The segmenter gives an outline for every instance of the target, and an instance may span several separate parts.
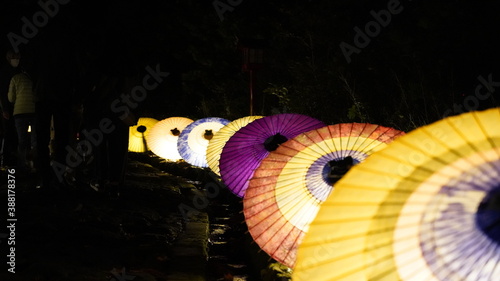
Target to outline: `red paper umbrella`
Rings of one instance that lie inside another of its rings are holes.
[[[278,114],[276,115],[268,116],[254,121],[237,131],[227,142],[223,149],[220,157],[219,164],[221,179],[231,191],[242,198],[248,186],[248,181],[260,163],[270,152],[275,150],[282,143],[304,132],[326,126],[323,122],[311,117],[299,114]]]
[[[362,161],[374,152],[385,147],[396,138],[405,133],[395,129],[367,123],[346,123],[327,126],[304,133],[282,144],[278,149],[262,160],[261,164],[255,172],[244,197],[244,212],[249,231],[256,243],[267,253],[278,261],[289,267],[294,267],[297,248],[316,214],[320,205],[330,194],[336,181],[348,171],[350,167]]]

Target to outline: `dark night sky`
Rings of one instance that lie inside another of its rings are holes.
[[[329,35],[321,44],[334,46],[335,56],[342,58],[338,45],[343,41],[353,44],[354,26],[362,27],[373,18],[369,11],[384,8],[391,1],[370,1],[366,0],[350,1],[307,0],[299,1],[243,1],[231,11],[224,14],[225,20],[221,22],[210,0],[200,1],[153,1],[149,0],[137,1],[89,1],[71,0],[68,4],[60,5],[58,13],[23,47],[29,50],[36,49],[46,31],[53,25],[61,24],[69,26],[74,40],[84,52],[106,52],[126,61],[139,66],[160,62],[168,66],[172,74],[207,68],[216,76],[224,77],[228,73],[233,74],[239,70],[238,52],[227,34],[233,32],[235,37],[263,37],[271,41],[276,40],[275,30],[291,36],[308,30]],[[411,61],[413,55],[418,63],[431,69],[442,64],[452,69],[458,87],[467,90],[477,84],[477,76],[492,73],[495,80],[500,80],[499,63],[500,21],[497,15],[500,10],[499,1],[454,0],[437,4],[433,1],[400,1],[405,8],[399,15],[394,15],[390,24],[358,55],[354,55],[354,64],[344,66],[360,76],[368,69],[397,66],[401,64],[399,60],[391,60],[395,56]],[[10,31],[20,34],[23,23],[21,19],[24,15],[29,19],[41,9],[37,1],[19,0],[2,1],[0,29],[2,54],[10,46],[6,36]],[[271,45],[272,52],[291,58],[309,56],[298,46],[289,46],[285,49],[281,46]],[[276,56],[271,58],[270,73],[283,71],[284,64]],[[274,76],[260,78],[272,84]],[[410,46],[412,51],[407,53],[400,46]],[[322,21],[335,24],[322,26]],[[207,65],[212,67],[215,61],[218,66],[211,69]],[[341,58],[339,64],[346,64]],[[382,57],[376,52],[381,50]]]
[[[172,41],[179,47],[193,39],[187,34],[182,34],[185,30],[173,30],[165,27],[169,25],[175,26],[175,21],[181,18],[187,19],[194,25],[198,22],[196,18],[208,18],[213,17],[212,22],[216,29],[218,24],[231,24],[234,18],[239,24],[252,22],[252,25],[237,27],[243,33],[251,29],[261,29],[252,33],[265,33],[265,24],[267,17],[278,16],[262,2],[287,3],[283,1],[244,1],[231,12],[225,12],[225,23],[219,22],[211,0],[199,1],[153,1],[149,0],[137,1],[91,1],[71,0],[68,4],[60,5],[58,14],[49,20],[49,25],[40,28],[40,34],[52,24],[60,23],[71,24],[78,41],[100,48],[105,41],[109,45],[112,41],[117,45],[130,44],[138,46],[151,45]],[[497,30],[500,26],[497,14],[500,10],[500,5],[491,0],[478,2],[471,1],[446,1],[447,5],[456,9],[433,11],[433,15],[426,17],[424,13],[433,10],[433,1],[417,1],[420,8],[416,9],[407,1],[400,2],[408,8],[399,15],[394,16],[392,25],[398,25],[402,30],[408,24],[407,35],[412,36],[412,22],[417,21],[420,26],[433,25],[434,32],[428,35],[438,37],[421,38],[420,47],[434,49],[435,53],[445,59],[449,56],[455,59],[461,57],[464,63],[490,68],[497,66],[499,34]],[[9,47],[6,35],[11,31],[21,35],[22,17],[30,18],[41,9],[35,0],[2,0],[0,29],[2,40],[2,51]],[[354,26],[362,26],[371,19],[370,10],[384,7],[390,1],[336,1],[340,3],[344,2],[345,10]],[[337,30],[339,36],[332,35],[332,41],[352,40],[353,33],[352,28]],[[320,5],[327,0],[312,0],[308,1],[291,1],[290,3],[303,2],[305,14],[309,5]],[[318,16],[333,17],[342,16],[344,11],[335,11],[325,10],[323,14]],[[284,29],[290,20],[300,21],[301,15],[290,15],[290,19],[284,19],[283,23]],[[29,42],[38,40],[39,33]],[[461,42],[462,46],[454,45],[455,42]],[[190,4],[194,7],[190,12],[189,8]],[[305,21],[303,28],[308,28]],[[455,7],[461,5],[460,9]]]

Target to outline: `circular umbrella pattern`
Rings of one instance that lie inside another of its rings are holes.
[[[147,144],[147,138],[151,128],[159,121],[157,119],[145,117],[142,117],[138,119],[137,125],[131,126],[129,130],[129,145],[128,150],[132,152],[146,152],[150,150]]]
[[[210,138],[211,140],[215,133],[230,122],[230,120],[217,117],[207,117],[195,121],[188,125],[180,134],[177,144],[178,151],[179,153],[185,161],[194,166],[203,167],[208,167],[206,156],[206,152]]]
[[[181,117],[171,117],[160,121],[153,126],[150,131],[147,139],[147,144],[151,151],[158,156],[168,160],[175,161],[183,158],[179,154],[177,147],[177,143],[179,136],[181,132],[185,127],[195,121],[189,118]]]
[[[299,247],[297,263],[293,275],[295,280],[495,280],[500,273],[500,129],[500,108],[468,113],[444,119],[430,125],[419,128],[396,140],[386,148],[374,154],[348,172],[337,184],[334,191],[322,205],[307,234]]]
[[[228,124],[219,130],[209,142],[207,149],[207,157],[206,155],[208,165],[212,171],[216,174],[220,176],[219,162],[223,147],[230,138],[232,136],[240,129],[245,126],[257,119],[264,117],[262,116],[246,116],[232,121]]]
[[[245,219],[250,233],[257,244],[267,253],[275,259],[285,265],[293,268],[296,260],[296,250],[318,210],[320,205],[329,195],[337,176],[341,177],[347,171],[349,167],[365,160],[368,155],[385,147],[396,138],[405,133],[395,129],[367,123],[346,123],[327,126],[303,133],[284,143],[263,160],[251,179],[243,200]],[[346,168],[342,167],[342,162],[349,161]]]
[[[270,152],[275,150],[280,144],[304,132],[319,128],[326,126],[323,122],[311,117],[299,114],[278,114],[261,118],[254,121],[237,131],[227,142],[223,149],[220,157],[219,164],[221,179],[230,190],[239,197],[243,197],[248,185],[249,180],[260,163]]]

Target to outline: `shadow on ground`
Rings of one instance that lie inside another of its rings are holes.
[[[85,171],[79,172],[75,188],[50,191],[35,189],[35,178],[16,176],[15,190],[15,245],[9,245],[9,223],[6,218],[1,220],[4,226],[0,230],[0,246],[2,258],[0,280],[17,281],[108,281],[115,280],[156,281],[171,280],[179,269],[175,259],[179,256],[179,248],[176,244],[189,227],[178,205],[193,206],[193,182],[198,183],[198,190],[201,183],[212,180],[206,170],[194,167],[184,162],[166,162],[147,154],[131,153],[126,178],[126,186],[122,189],[119,200],[111,198],[104,193],[97,192],[90,188]],[[7,171],[3,170],[0,173],[1,183],[0,192],[6,214],[8,193],[7,182]],[[10,247],[15,247],[15,274],[8,272],[10,266],[3,261],[9,260]],[[264,253],[259,258],[263,268],[270,261]],[[260,280],[260,268],[255,268],[256,276],[247,280]],[[200,280],[206,280],[205,272],[199,272]],[[204,270],[207,265],[196,265]]]
[[[118,200],[109,198],[106,194],[96,192],[90,188],[85,176],[79,176],[75,188],[55,191],[36,190],[34,177],[24,177],[16,176],[15,199],[15,245],[8,245],[8,240],[2,238],[1,245],[2,261],[6,261],[11,246],[15,246],[15,275],[7,271],[10,266],[3,262],[0,274],[0,280],[101,280],[124,279],[123,276],[136,276],[133,280],[168,280],[171,246],[183,230],[184,222],[178,208],[179,203],[188,200],[181,192],[182,184],[186,179],[163,172],[132,157],[129,163],[126,184]],[[4,215],[7,210],[7,172],[3,170],[0,178],[4,179],[0,189],[5,206]],[[1,228],[0,234],[7,234],[11,234],[7,228]],[[5,220],[1,223],[6,226],[10,223]]]

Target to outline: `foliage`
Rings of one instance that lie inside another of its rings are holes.
[[[266,94],[274,96],[278,99],[278,102],[279,108],[275,110],[280,113],[287,113],[288,111],[290,100],[288,93],[288,89],[286,87],[282,86],[277,86],[273,84],[272,85],[271,82],[269,87],[263,90],[263,93]]]
[[[261,273],[262,279],[264,281],[282,281],[291,280],[292,274],[292,269],[289,268],[280,263],[276,262],[275,263],[271,263],[269,264],[267,269],[263,269]]]

